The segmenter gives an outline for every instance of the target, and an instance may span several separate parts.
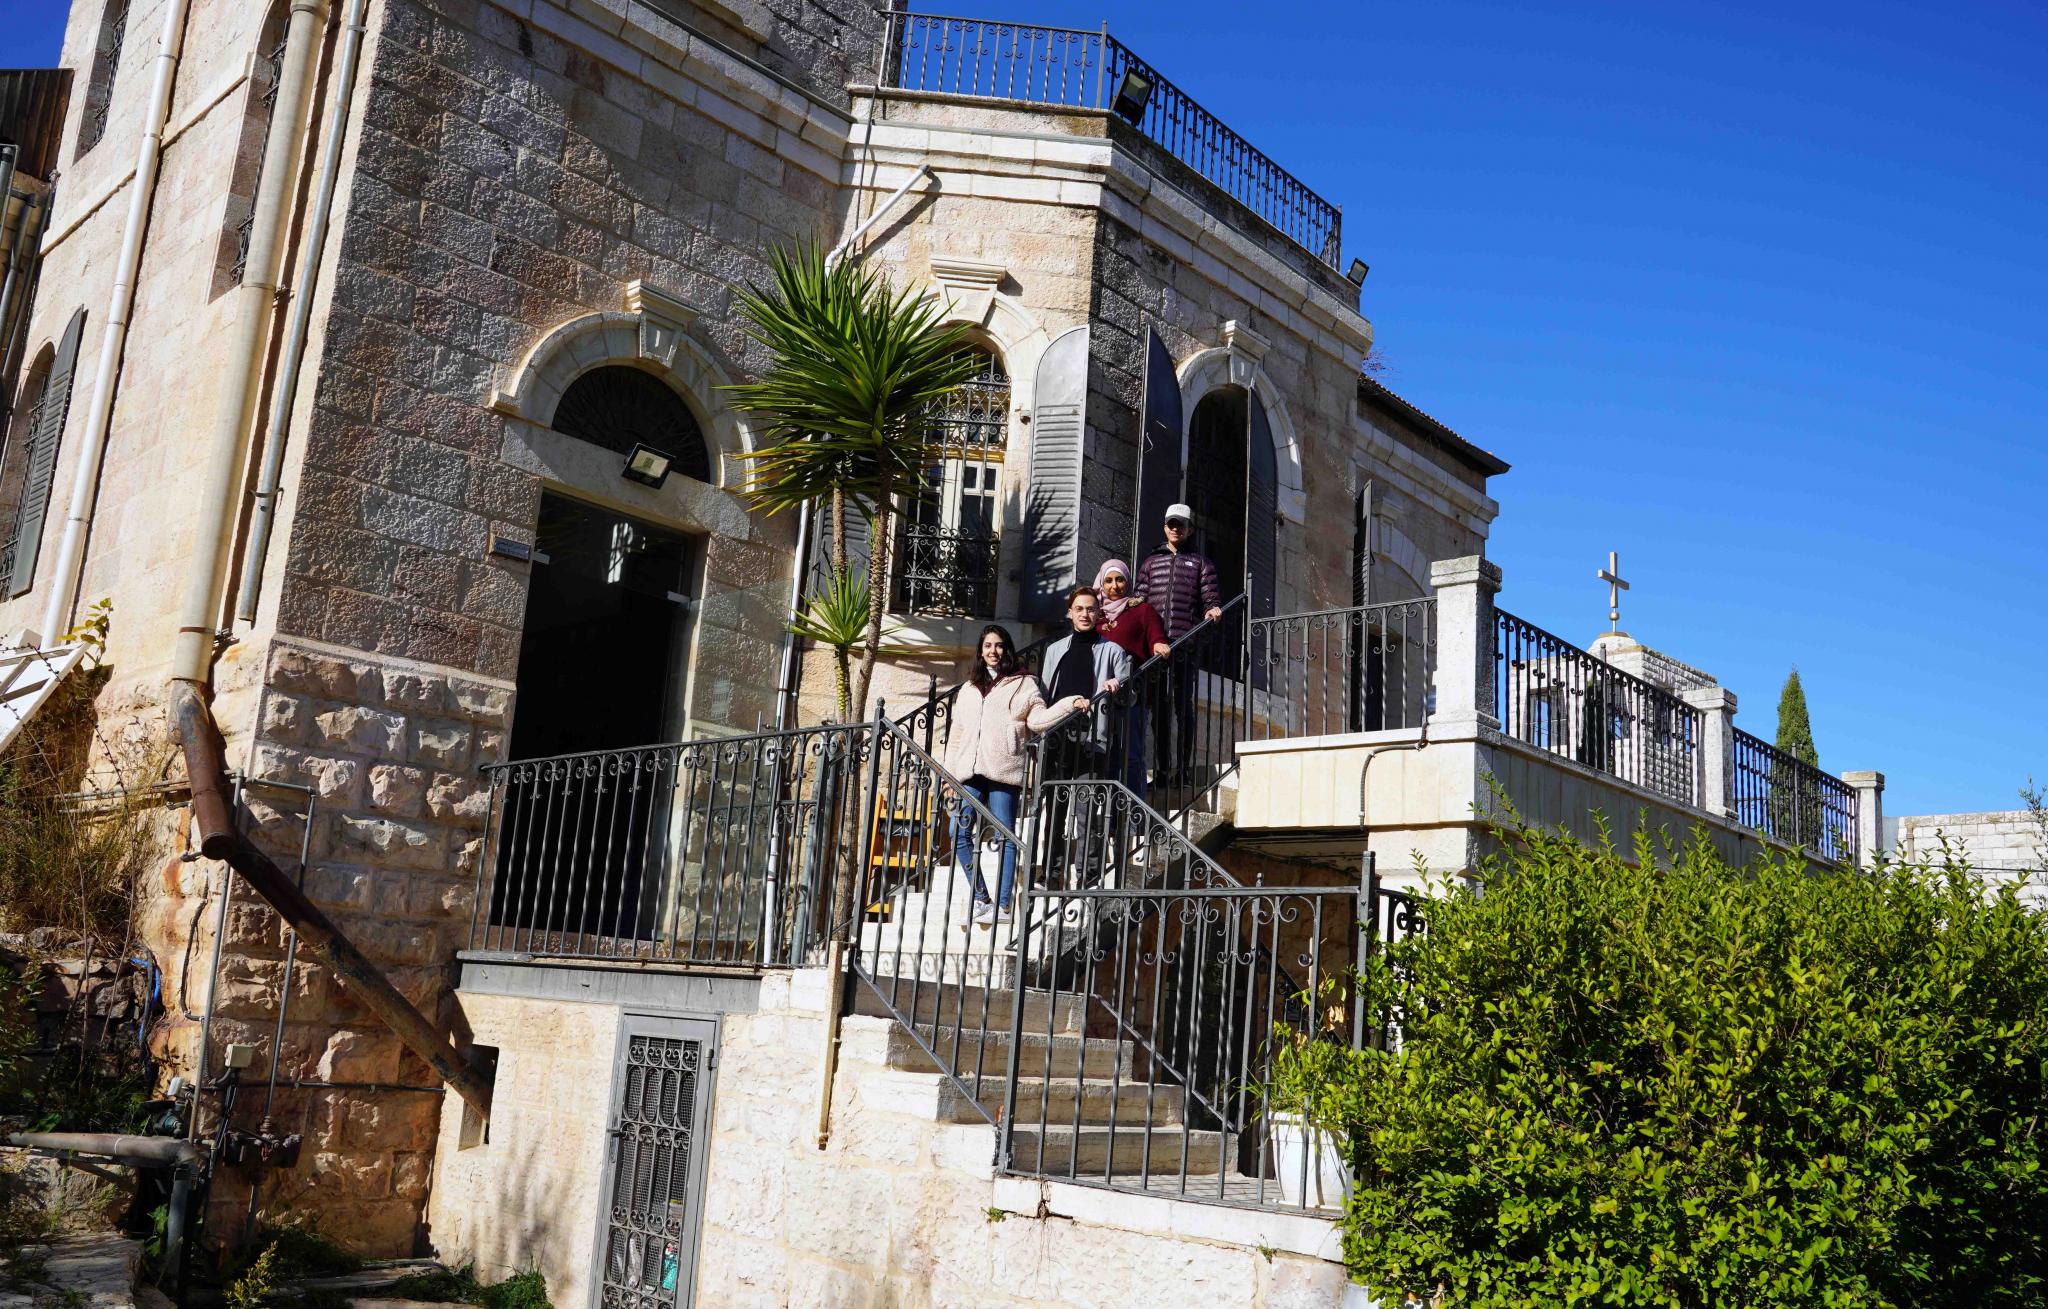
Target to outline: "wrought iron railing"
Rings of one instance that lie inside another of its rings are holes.
[[[986,618],[994,614],[997,588],[999,539],[991,532],[959,530],[907,522],[899,526],[894,566],[895,580],[892,613]]]
[[[1856,791],[1845,782],[1738,728],[1733,733],[1733,774],[1731,790],[1738,822],[1776,840],[1807,849],[1819,857],[1838,862],[1855,862],[1860,854],[1857,831],[1858,799]]]
[[[786,966],[808,961],[826,934],[834,886],[843,881],[844,852],[858,849],[861,832],[860,762],[871,752],[872,725],[856,724],[594,752],[486,766],[491,816],[478,869],[470,945],[473,950],[725,965]]]
[[[1341,251],[1341,211],[1255,147],[1107,32],[900,12],[889,13],[882,80],[887,88],[1118,112],[1174,157],[1326,264],[1336,266]]]
[[[1382,1040],[1385,1015],[1367,1014],[1355,987],[1355,967],[1384,925],[1415,922],[1373,879],[1333,886],[1243,886],[1117,782],[1051,783],[1064,798],[1052,807],[1076,816],[1063,833],[1069,843],[1104,842],[1099,880],[1063,879],[1058,860],[1035,860],[1044,869],[1021,892],[1025,926],[1005,1048],[1009,1056],[999,1128],[998,1167],[1011,1174],[1268,1209],[1322,1209],[1341,1204],[1341,1194],[1318,1188],[1319,1151],[1301,1149],[1303,1131],[1270,1112],[1264,1091],[1275,1081],[1276,1064],[1312,1041],[1356,1045]],[[1060,826],[1045,821],[1033,844],[1042,849],[1062,839]]]
[[[1672,693],[1632,675],[1505,611],[1495,610],[1495,708],[1505,734],[1524,743],[1616,777],[1633,786],[1688,805],[1698,804],[1699,712]]]
[[[1427,715],[1435,666],[1435,600],[1421,599],[1250,620],[1250,664],[1263,674],[1262,694],[1254,700],[1248,726],[1251,739],[1272,739],[1419,727]]]

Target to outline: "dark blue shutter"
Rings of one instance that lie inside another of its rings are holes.
[[[15,597],[28,591],[33,584],[39,546],[51,498],[59,448],[68,413],[71,389],[85,318],[83,309],[75,312],[60,341],[45,382],[33,429],[27,435],[26,472],[16,514],[11,576],[7,580],[8,594]]]
[[[1057,622],[1064,612],[1064,594],[1077,580],[1080,507],[1088,373],[1088,328],[1076,327],[1055,338],[1042,357],[1035,378],[1028,488],[1025,496],[1023,579],[1020,614],[1028,622]]]
[[[1245,546],[1247,604],[1250,617],[1268,617],[1275,612],[1277,593],[1277,455],[1267,414],[1260,396],[1255,392],[1250,395],[1249,412]]]
[[[1184,421],[1181,391],[1173,361],[1159,335],[1148,324],[1141,424],[1142,441],[1139,472],[1139,487],[1130,560],[1134,568],[1145,553],[1161,539],[1161,526],[1167,506],[1182,499]]]

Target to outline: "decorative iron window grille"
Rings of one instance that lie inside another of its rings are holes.
[[[281,25],[279,33],[270,49],[260,57],[257,67],[258,75],[264,79],[255,103],[264,120],[264,128],[256,143],[259,159],[267,147],[267,138],[275,110],[288,30]],[[259,161],[257,176],[251,190],[247,210],[236,223],[236,252],[230,268],[231,283],[239,285],[245,277],[255,212],[255,203],[262,181]]]
[[[90,89],[79,147],[80,155],[90,150],[103,138],[108,123],[115,82],[123,50],[131,0],[109,0],[102,22],[101,37],[95,61],[95,85]]]
[[[636,445],[644,445],[671,457],[671,472],[703,482],[711,481],[711,461],[707,444],[698,421],[680,396],[664,382],[630,365],[607,365],[586,372],[571,383],[559,401],[551,425],[556,431],[622,454],[630,454]]]
[[[907,504],[896,533],[892,608],[899,613],[941,616],[990,617],[994,614],[999,548],[997,507],[1011,399],[1011,382],[1001,361],[990,351],[975,349],[980,364],[974,375],[940,403],[922,489]]]

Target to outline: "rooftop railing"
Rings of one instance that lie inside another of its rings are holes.
[[[894,89],[1116,112],[1173,157],[1234,198],[1283,235],[1328,265],[1337,265],[1341,248],[1341,211],[1247,141],[1108,32],[891,11],[887,16],[882,86]]]
[[[1526,744],[1619,778],[1630,785],[1690,806],[1699,804],[1698,751],[1700,739],[1700,712],[1670,692],[1616,668],[1560,638],[1506,612],[1495,609],[1495,706],[1503,733]]]
[[[1857,836],[1858,798],[1854,789],[1843,781],[1738,728],[1733,733],[1733,799],[1736,821],[1768,836],[1833,861],[1854,862],[1860,855]]]

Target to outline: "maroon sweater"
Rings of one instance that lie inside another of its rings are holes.
[[[1167,642],[1165,629],[1157,611],[1144,600],[1132,598],[1114,625],[1104,620],[1098,624],[1097,631],[1132,655],[1134,665],[1140,665],[1153,655],[1153,644]]]

